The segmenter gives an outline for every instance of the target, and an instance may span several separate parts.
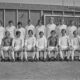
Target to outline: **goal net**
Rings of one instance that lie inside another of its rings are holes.
[[[75,22],[75,25],[78,26],[80,22],[80,16],[76,16],[66,15],[62,16],[64,15],[44,15],[44,23],[45,25],[49,24],[49,21],[51,17],[54,17],[54,21],[57,26],[61,21],[63,18],[65,22],[65,24],[69,26],[70,25],[72,20],[76,21]]]

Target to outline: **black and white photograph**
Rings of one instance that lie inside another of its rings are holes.
[[[0,80],[80,80],[80,0],[0,0]]]

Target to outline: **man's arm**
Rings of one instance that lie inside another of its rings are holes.
[[[2,48],[4,44],[4,39],[2,39],[1,46]]]

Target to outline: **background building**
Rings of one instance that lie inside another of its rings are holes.
[[[13,20],[13,21],[16,26],[18,21],[22,21],[23,22],[23,26],[25,26],[27,23],[28,19],[31,19],[33,24],[36,25],[39,18],[40,19],[42,17],[44,18],[44,15],[63,15],[61,16],[66,15],[70,16],[65,18],[65,20],[67,24],[70,20],[74,20],[73,19],[77,22],[77,24],[79,23],[80,9],[80,0],[0,0],[0,20],[3,22],[4,26],[7,26],[9,20]],[[56,19],[56,20],[60,18],[59,17],[57,18]],[[74,18],[74,16],[76,16],[75,19]],[[44,19],[42,20],[44,21]]]

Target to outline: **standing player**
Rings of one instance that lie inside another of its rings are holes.
[[[48,52],[49,58],[53,57],[51,56],[51,52],[54,52],[54,58],[56,59],[58,51],[58,38],[56,34],[56,32],[57,31],[53,30],[51,31],[51,35],[48,39]]]
[[[67,25],[65,25],[64,19],[62,19],[62,23],[60,27],[59,26],[60,31],[63,29],[67,30],[65,29],[67,29]]]
[[[9,21],[8,23],[8,27],[7,25],[6,30],[10,32],[10,37],[14,38],[15,26],[13,25],[13,21]]]
[[[44,59],[45,61],[47,56],[46,50],[47,46],[47,41],[46,37],[45,37],[43,32],[39,32],[39,38],[37,39],[36,48],[37,46],[37,50],[38,60],[42,52]]]
[[[46,36],[46,30],[45,25],[42,24],[42,20],[38,20],[38,25],[36,27],[36,34],[37,40],[40,36],[39,35],[40,32],[43,32],[44,36]]]
[[[5,32],[5,36],[2,40],[1,49],[1,55],[3,60],[5,60],[5,57],[6,53],[5,52],[9,53],[8,54],[8,58],[10,59],[13,59],[14,61],[14,54],[12,54],[12,43],[13,39],[10,37],[10,33],[7,31]]]
[[[66,31],[67,30],[63,29],[61,31],[62,36],[59,38],[59,46],[60,52],[60,56],[63,61],[64,57],[66,57],[68,49],[69,49],[69,42],[70,44],[69,36],[66,35]]]
[[[28,31],[28,34],[29,35],[28,38],[26,38],[26,40],[25,40],[25,53],[24,53],[25,58],[27,62],[28,54],[30,54],[30,52],[33,54],[31,56],[33,58],[34,61],[34,58],[35,58],[36,52],[35,52],[35,46],[36,46],[36,38],[34,37],[33,32],[32,30],[30,30]],[[28,53],[29,52],[29,53]]]
[[[56,30],[56,24],[54,23],[54,19],[55,18],[51,17],[49,22],[50,22],[47,26],[46,33],[47,39],[49,37],[52,30]]]
[[[63,29],[67,30],[67,25],[65,23],[63,18],[60,26],[59,25],[60,35],[61,33],[62,28]]]
[[[78,29],[77,28],[74,24],[74,21],[72,21],[71,24],[72,25],[68,27],[68,33],[71,39],[72,37],[73,39],[73,32]]]
[[[20,31],[16,31],[16,34],[14,39],[13,40],[13,45],[12,43],[13,47],[13,54],[15,55],[15,59],[17,57],[18,59],[18,57],[22,60],[23,60],[22,56],[23,58],[23,51],[22,53],[23,48],[23,44],[24,44],[21,38],[20,39],[21,33]]]
[[[33,31],[33,35],[35,35],[35,27],[36,26],[32,25],[30,18],[28,21],[28,25],[26,27],[26,37],[28,37],[28,31],[31,30]]]
[[[58,35],[61,36],[61,33],[62,29],[65,29],[67,33],[67,25],[65,24],[64,19],[62,19],[61,24],[62,25],[58,26],[59,30],[58,31]]]

